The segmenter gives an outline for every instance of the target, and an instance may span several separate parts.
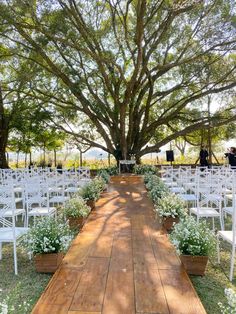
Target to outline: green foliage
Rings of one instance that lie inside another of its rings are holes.
[[[80,191],[79,190],[79,195],[85,200],[98,200],[100,196],[100,193],[104,190],[106,186],[106,182],[101,177],[97,177],[94,179],[89,183],[82,187]]]
[[[158,204],[159,200],[167,194],[169,193],[167,188],[165,185],[157,175],[149,174],[151,173],[146,173],[144,177],[144,182],[146,187],[149,192],[148,193],[149,196],[152,200],[154,204]]]
[[[91,210],[92,209],[88,206],[83,198],[77,196],[72,198],[66,202],[62,209],[64,214],[67,218],[72,217],[76,218],[77,217],[87,217],[89,214]]]
[[[30,254],[54,253],[67,251],[72,240],[73,236],[70,230],[69,225],[59,218],[55,220],[55,217],[41,217],[43,218],[38,218],[34,226],[31,227],[28,232],[23,238],[22,243],[26,248]]]
[[[104,170],[105,171],[111,176],[117,175],[119,172],[119,170],[117,166],[113,166],[109,167],[101,169],[102,172]],[[99,175],[99,172],[98,173]]]
[[[202,221],[198,223],[196,221],[193,217],[187,217],[181,220],[178,224],[175,225],[173,230],[170,236],[171,241],[176,248],[178,254],[189,255],[210,256],[215,252],[216,246],[216,241],[214,233],[208,228],[206,222]]]
[[[108,172],[109,171],[107,171],[104,169],[100,170],[99,171],[98,169],[97,176],[102,178],[105,182],[107,184],[108,184],[110,180],[110,176]]]
[[[136,174],[145,175],[146,173],[153,174],[157,174],[157,168],[155,166],[151,165],[135,165],[133,171]]]
[[[155,209],[158,215],[164,218],[169,217],[185,217],[187,213],[187,209],[185,207],[185,203],[175,194],[168,193],[161,197],[158,202],[155,206]]]

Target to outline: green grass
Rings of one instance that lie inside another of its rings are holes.
[[[236,292],[236,281],[234,280],[231,285],[228,278],[229,268],[229,255],[230,254],[226,253],[221,254],[223,263],[219,265],[214,261],[210,260],[207,268],[206,275],[202,277],[200,276],[191,276],[191,280],[208,314],[221,314],[218,304],[220,302],[223,304],[227,305],[226,298],[224,294],[224,289],[229,287],[234,289]],[[226,267],[226,263],[223,262],[228,262]]]
[[[3,258],[0,262],[0,303],[6,300],[9,307],[9,314],[26,314],[31,313],[33,307],[42,293],[50,279],[52,275],[36,273],[33,260],[30,261],[26,253],[18,248],[18,270],[19,274],[16,277],[14,273],[13,254],[12,245],[3,245]],[[235,266],[234,279],[232,283],[230,283],[228,278],[230,265],[230,247],[225,243],[221,242],[221,264],[218,266],[216,255],[210,259],[205,276],[191,276],[192,282],[208,314],[221,314],[218,304],[220,302],[227,305],[226,298],[224,294],[224,289],[231,287],[236,291],[236,264]],[[228,223],[226,226],[229,231]],[[1,312],[1,305],[0,307],[0,314]]]
[[[231,284],[229,280],[230,260],[231,246],[225,242],[220,241],[220,249],[221,263],[218,265],[216,252],[214,256],[215,257],[211,257],[208,263],[207,270],[205,276],[191,276],[191,280],[208,314],[221,314],[218,304],[220,302],[225,305],[227,305],[227,301],[224,292],[224,288],[231,288],[236,292],[236,263],[235,261],[234,275],[234,279]],[[225,230],[232,230],[231,218],[229,215],[225,221]],[[220,229],[219,223],[220,222],[216,221],[216,228]],[[212,228],[211,221],[210,219],[209,224],[209,228]]]
[[[40,274],[35,271],[33,260],[29,261],[27,254],[18,248],[18,273],[17,277],[14,273],[14,269],[13,250],[12,245],[3,245],[3,258],[0,262],[0,304],[5,300],[8,306],[9,312],[7,313],[14,314],[26,314],[30,313],[34,305],[37,301],[50,279],[52,275],[44,274]],[[1,306],[0,308],[0,314],[1,312]]]

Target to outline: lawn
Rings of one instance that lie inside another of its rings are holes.
[[[33,260],[29,260],[27,254],[18,247],[18,270],[19,274],[16,277],[14,273],[13,254],[12,245],[8,244],[3,245],[3,258],[0,262],[0,304],[4,300],[8,303],[8,314],[26,314],[31,313],[32,309],[49,281],[52,275],[36,273]],[[228,279],[230,263],[230,246],[221,241],[221,264],[218,266],[216,255],[210,259],[205,276],[204,277],[196,276],[191,276],[192,282],[208,314],[219,314],[221,313],[217,302],[221,302],[226,305],[226,298],[224,294],[224,289],[231,287],[236,291],[236,264],[235,266],[234,279],[231,284]],[[230,231],[231,225],[230,216],[226,221],[226,229]],[[217,221],[215,225],[219,228]],[[0,306],[0,314],[2,314],[1,310]]]
[[[15,277],[13,266],[13,251],[11,245],[5,245],[3,249],[3,259],[0,263],[0,300],[6,300],[9,307],[9,313],[20,314],[25,314],[30,313],[34,305],[49,281],[52,275],[40,274],[35,271],[33,261],[29,260],[26,254],[18,249],[18,257],[19,275]],[[226,304],[226,299],[224,295],[224,289],[227,287],[233,287],[236,291],[236,280],[231,284],[228,279],[229,265],[229,260],[230,256],[229,251],[224,250],[221,255],[222,257],[222,263],[219,267],[217,263],[216,258],[212,258],[208,265],[207,271],[205,277],[192,276],[191,279],[196,290],[208,314],[221,314],[217,303],[220,302]]]
[[[4,245],[3,248],[3,258],[0,262],[0,304],[5,300],[8,305],[8,313],[15,314],[25,314],[30,313],[34,305],[39,297],[46,286],[52,275],[44,274],[40,274],[35,271],[33,261],[30,261],[26,253],[21,251],[18,248],[18,270],[19,274],[17,276],[14,274],[13,255],[13,250],[11,245]],[[1,306],[0,308],[0,314],[1,312]]]

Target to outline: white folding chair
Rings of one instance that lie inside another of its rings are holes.
[[[49,201],[49,195],[48,188],[46,182],[40,182],[40,180],[35,180],[37,181],[30,181],[25,183],[25,200],[27,212],[27,227],[29,224],[29,218],[32,217],[49,216],[56,215],[56,207],[50,206]]]
[[[227,242],[231,245],[231,250],[230,269],[229,278],[231,282],[233,280],[234,264],[235,260],[236,240],[236,206],[235,183],[233,180],[232,185],[232,189],[233,195],[232,206],[233,210],[232,215],[232,230],[222,230],[218,231],[217,238],[217,247],[218,263],[220,263],[220,239],[221,239]]]
[[[5,184],[7,185],[1,185],[0,192],[0,261],[2,258],[2,243],[13,243],[14,261],[14,266],[15,274],[18,275],[17,256],[17,240],[28,232],[28,228],[20,227],[15,227],[15,217],[16,205],[14,196],[14,192],[13,185]],[[12,212],[11,221],[5,218],[7,212]]]

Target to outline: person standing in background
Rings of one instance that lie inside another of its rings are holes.
[[[209,165],[208,161],[208,157],[209,155],[207,150],[205,146],[202,146],[201,148],[199,158],[200,156],[200,166],[203,167],[208,167]]]
[[[236,168],[236,149],[235,147],[231,147],[229,148],[227,153],[225,153],[225,157],[228,157],[229,165],[232,167]]]

